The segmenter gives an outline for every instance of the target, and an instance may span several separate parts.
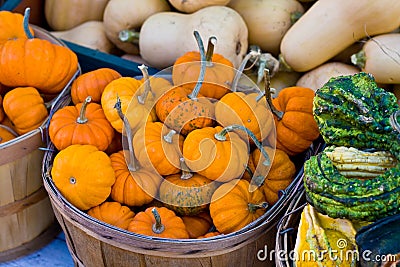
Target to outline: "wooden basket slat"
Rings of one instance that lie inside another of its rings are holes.
[[[19,136],[7,142],[0,144],[0,262],[8,261],[31,252],[50,242],[59,232],[60,228],[56,219],[46,190],[44,189],[42,177],[42,166],[44,154],[43,148],[47,148],[48,140],[47,130],[51,115],[60,108],[70,103],[70,98],[69,94],[71,83],[80,73],[80,68],[78,65],[78,69],[73,78],[67,83],[62,91],[57,95],[49,111],[49,117],[44,121],[40,127],[28,133]],[[59,45],[66,46],[63,42],[52,36],[48,32],[37,26],[31,25],[35,32],[37,38],[47,39],[51,42]]]

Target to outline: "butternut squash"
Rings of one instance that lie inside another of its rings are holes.
[[[231,1],[229,0],[204,0],[200,1],[196,0],[169,0],[169,3],[177,10],[184,13],[192,13],[197,11],[204,7],[220,5],[226,5]]]
[[[332,77],[336,77],[342,75],[349,75],[354,74],[360,72],[358,68],[352,65],[339,62],[327,62],[303,74],[299,79],[296,84],[297,86],[310,88],[315,91],[321,87]]]
[[[140,53],[143,59],[155,68],[162,69],[173,65],[176,59],[185,53],[191,51],[199,51],[193,34],[195,29],[199,32],[203,40],[207,40],[210,36],[215,36],[217,39],[214,52],[222,55],[233,63],[237,69],[244,56],[247,52],[248,44],[248,30],[245,22],[241,16],[234,10],[225,6],[211,6],[203,8],[198,11],[191,14],[186,14],[175,12],[160,12],[151,16],[144,22],[140,31],[139,43]]]
[[[303,15],[286,33],[282,39],[280,48],[282,58],[286,64],[296,71],[305,72],[319,66],[333,57],[353,43],[367,36],[372,36],[389,32],[400,26],[400,1],[396,0],[359,0],[355,1],[343,0],[317,0]]]
[[[111,53],[115,49],[115,45],[108,39],[105,33],[104,25],[102,21],[87,21],[83,23],[68,30],[62,31],[55,31],[49,32],[54,36],[66,41],[72,42],[77,44],[83,46],[96,50],[107,53]]]
[[[53,31],[61,31],[68,30],[84,22],[91,20],[96,20],[101,21],[103,17],[103,13],[106,6],[109,0],[46,0],[44,4],[44,11],[46,20],[49,25]]]
[[[361,68],[365,72],[371,73],[375,77],[376,82],[384,84],[400,84],[400,33],[388,33],[375,36],[366,41],[362,49],[358,53],[351,55],[352,63]]]
[[[304,12],[303,6],[296,0],[231,0],[227,6],[235,10],[242,16],[246,23],[249,31],[249,35],[248,39],[250,44],[259,46],[264,51],[272,54],[276,56],[279,52],[281,40],[286,32],[293,24]]]
[[[137,39],[133,42],[122,42],[119,38],[119,33],[124,30],[139,30],[143,23],[150,15],[164,11],[169,11],[170,7],[167,0],[110,0],[104,11],[103,20],[106,34],[110,41],[114,43],[117,47],[126,53],[131,54],[139,54],[139,48]],[[157,30],[153,33],[157,36]]]

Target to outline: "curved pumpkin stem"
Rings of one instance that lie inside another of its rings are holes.
[[[206,57],[205,59],[207,62],[207,66],[209,66],[209,67],[213,65],[212,60],[212,59],[214,52],[215,45],[217,41],[217,38],[215,36],[211,36],[208,40],[208,44],[206,53]]]
[[[178,133],[176,131],[172,129],[172,130],[169,131],[168,134],[163,136],[164,141],[168,142],[166,143],[172,144],[172,137],[176,134]]]
[[[155,222],[152,226],[152,231],[157,234],[161,234],[165,229],[165,228],[161,221],[161,217],[159,213],[155,207],[153,207],[151,211],[154,217],[155,221]]]
[[[251,182],[251,184],[255,184],[258,188],[259,187],[264,183],[265,179],[265,177],[261,175],[258,175],[254,177],[254,172],[248,167],[250,166],[246,166],[245,171],[249,173],[250,177],[252,177]]]
[[[264,72],[265,88],[265,93],[266,101],[269,107],[274,115],[277,116],[277,119],[280,120],[283,118],[284,112],[280,111],[273,105],[272,100],[270,84],[270,79],[269,70],[267,69],[266,68]]]
[[[260,57],[261,54],[260,53],[261,50],[250,50],[250,52],[246,54],[246,55],[242,61],[241,64],[238,69],[232,82],[231,89],[232,92],[236,92],[237,90],[238,83],[242,75],[245,68],[245,67],[250,59],[255,58],[255,62],[257,62]]]
[[[129,30],[128,29],[124,30],[121,30],[118,35],[119,40],[123,42],[129,42],[135,44],[139,44],[140,32],[137,32],[133,30]]]
[[[180,165],[182,172],[181,177],[179,177],[183,180],[186,180],[191,178],[192,176],[193,178],[193,174],[189,168],[186,164],[184,159],[182,156],[180,159]]]
[[[86,114],[87,105],[91,102],[92,99],[91,96],[87,96],[85,100],[82,104],[80,111],[79,117],[77,118],[76,122],[80,124],[84,124],[87,123],[88,120],[85,114]]]
[[[256,136],[249,129],[244,126],[235,124],[228,126],[224,128],[218,133],[214,134],[215,139],[219,141],[226,141],[226,134],[231,131],[237,130],[241,130],[246,132],[250,137],[253,141],[254,143],[261,152],[265,159],[263,163],[263,165],[268,166],[272,163],[267,153],[260,142],[258,140]]]
[[[152,91],[151,88],[148,71],[147,72],[148,67],[145,65],[143,64],[137,67],[142,71],[143,77],[145,81],[145,88],[142,94],[137,96],[138,102],[143,105],[145,104],[145,101],[149,93],[150,92]]]
[[[268,202],[261,202],[263,203],[256,204],[252,203],[248,203],[248,208],[251,213],[253,213],[257,211],[259,209],[264,209],[268,208],[269,204]]]
[[[195,86],[192,92],[188,96],[189,99],[193,100],[197,100],[197,97],[203,84],[205,75],[207,62],[203,43],[200,35],[198,31],[194,31],[194,35],[199,48],[200,55],[201,59],[201,65],[199,77]]]
[[[23,23],[23,25],[24,31],[28,39],[33,39],[34,37],[31,32],[29,28],[30,9],[31,8],[27,7],[24,12]]]
[[[133,143],[132,138],[133,140],[133,135],[131,127],[129,122],[125,115],[124,115],[122,111],[121,102],[119,97],[117,94],[117,100],[115,105],[113,107],[117,109],[117,112],[120,118],[123,122],[124,128],[126,132],[126,135],[128,143],[128,149],[129,149],[127,157],[128,158],[127,162],[128,162],[127,166],[130,171],[137,171],[137,166],[135,161]]]

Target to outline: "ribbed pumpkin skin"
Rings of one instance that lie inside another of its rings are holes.
[[[211,66],[207,65],[203,84],[199,93],[208,98],[219,99],[230,91],[230,84],[232,83],[235,73],[233,64],[230,61],[219,54],[213,54],[211,61]],[[200,53],[195,51],[191,51],[186,53],[175,61],[172,72],[172,79],[174,84],[193,90],[197,82],[200,72],[200,65],[201,60]]]
[[[171,144],[163,138],[168,134],[170,130],[160,122],[148,122],[145,126],[139,129],[133,138],[133,143],[135,155],[141,166],[148,169],[153,169],[161,175],[171,175],[180,172],[179,168],[180,164],[181,153],[183,145],[183,136],[176,133],[171,138]]]
[[[159,198],[167,207],[175,212],[179,215],[195,215],[200,213],[206,211],[211,200],[212,195],[218,186],[217,183],[197,173],[192,173],[193,176],[187,179],[182,179],[180,174],[168,175],[162,183],[159,190]]]
[[[240,138],[236,133],[231,132],[226,135],[227,141],[219,141],[213,136],[223,129],[220,125],[215,127],[207,127],[193,131],[185,138],[183,148],[183,154],[186,163],[191,170],[200,174],[212,180],[216,180],[220,182],[226,182],[239,177],[243,174],[248,161],[248,144]]]
[[[246,94],[239,92],[232,92],[223,96],[215,105],[215,114],[217,122],[223,126],[226,126],[236,124],[242,125],[249,129],[257,138],[257,140],[261,142],[270,135],[275,133],[274,119],[267,106],[265,98],[261,98],[258,102],[256,101],[257,95],[256,93]],[[236,132],[246,141],[253,142],[246,133],[241,131]]]
[[[106,118],[100,104],[94,103],[88,103],[86,109],[85,116],[87,119],[87,123],[78,123],[77,120],[79,117],[82,106],[82,102],[74,106],[67,106],[60,109],[55,112],[51,119],[49,127],[49,135],[50,139],[59,150],[63,149],[72,144],[88,144],[96,146],[100,151],[105,151],[112,142],[114,134],[114,130],[109,122]]]
[[[84,102],[87,96],[91,96],[93,102],[101,104],[101,96],[107,84],[116,79],[121,77],[121,74],[114,70],[109,68],[100,68],[83,74],[76,78],[73,82],[71,88],[71,96],[73,104]]]
[[[315,93],[312,89],[309,88],[295,87],[288,87],[281,90],[277,97],[272,100],[274,106],[279,110],[284,112],[283,118],[279,120],[275,117],[276,132],[277,140],[276,147],[285,151],[288,155],[292,156],[300,153],[308,149],[314,140],[318,138],[319,134],[319,128],[313,116],[313,101]]]
[[[275,154],[273,158],[271,166],[264,172],[262,169],[266,167],[261,164],[258,165],[261,167],[259,171],[255,171],[256,175],[259,173],[264,176],[266,174],[265,178],[264,183],[261,187],[263,191],[267,201],[270,206],[274,204],[278,201],[279,195],[279,191],[286,189],[290,185],[293,180],[296,170],[295,164],[291,160],[287,154],[287,153],[280,149],[276,149]],[[263,160],[266,158],[261,157],[261,152],[258,150],[254,150],[251,156],[256,164],[260,159]]]
[[[4,96],[3,103],[3,107],[6,115],[10,119],[14,126],[14,128],[18,134],[23,134],[38,128],[45,120],[48,116],[48,112],[43,99],[36,88],[32,87],[18,87],[10,91]]]
[[[135,214],[126,206],[124,206],[117,202],[106,201],[99,205],[89,209],[87,213],[91,216],[99,220],[114,226],[127,230],[129,225]]]
[[[241,179],[239,180],[232,180],[232,181],[221,185],[214,193],[210,207],[210,213],[216,228],[220,233],[226,234],[234,232],[244,227],[265,213],[265,209],[258,209],[253,212],[249,210],[249,204],[260,204],[266,201],[263,192],[258,188],[252,192],[249,191],[249,182],[245,180]]]
[[[44,39],[32,38],[34,39],[16,39],[7,41],[4,45],[0,47],[0,55],[1,59],[0,66],[0,83],[12,87],[18,87],[29,86],[37,88],[41,93],[48,94],[57,94],[62,90],[71,79],[78,69],[78,59],[76,54],[69,48],[54,44]]]
[[[9,40],[18,38],[27,39],[27,37],[23,27],[23,15],[19,13],[3,10],[1,11],[0,12],[0,45],[4,43]],[[34,34],[34,30],[30,27],[29,27],[31,34],[35,35]]]
[[[16,136],[9,127],[0,124],[0,144],[11,140],[15,138]]]
[[[107,154],[98,150],[95,146],[89,145],[71,145],[58,153],[55,157],[51,171],[51,175],[54,183],[62,195],[73,205],[82,210],[87,210],[104,202],[110,196],[111,188],[115,181],[115,174],[111,164],[111,160]]]
[[[210,102],[211,101],[200,94],[198,94],[198,100],[191,100],[188,96],[192,91],[181,86],[175,86],[162,95],[157,101],[155,106],[157,117],[170,128],[175,130],[183,135],[186,135],[196,129],[200,129],[204,127],[208,127],[213,125],[215,116],[214,105]]]
[[[138,103],[137,96],[142,92],[144,87],[141,81],[131,77],[122,77],[112,81],[105,87],[101,97],[101,104],[107,119],[109,120],[114,129],[121,133],[123,128],[123,122],[119,116],[115,105],[117,101],[117,97],[120,99],[122,112],[128,120],[133,131],[134,132],[148,121],[155,121],[157,117],[153,108],[154,101],[151,94],[148,95],[144,105]]]
[[[124,151],[120,151],[111,155],[110,154],[111,163],[116,175],[116,180],[112,188],[111,197],[114,201],[131,206],[141,206],[150,203],[154,198],[157,195],[159,186],[162,180],[162,177],[156,173],[143,169],[131,172],[129,170],[124,155]]]
[[[189,234],[190,239],[191,238],[197,238],[200,236],[204,235],[208,232],[212,225],[212,219],[208,212],[202,212],[197,215],[193,216],[183,216],[182,219],[184,223]]]
[[[161,218],[161,222],[164,227],[164,231],[161,233],[155,233],[152,228],[153,224],[155,223],[155,219],[152,213],[152,206],[143,211],[136,214],[136,215],[129,225],[128,230],[136,233],[148,236],[153,236],[165,238],[169,238],[186,239],[190,237],[186,229],[186,227],[181,218],[177,216],[174,212],[164,207],[156,208]]]

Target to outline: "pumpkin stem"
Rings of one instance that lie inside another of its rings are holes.
[[[232,92],[236,92],[238,83],[242,75],[246,65],[250,59],[255,58],[256,58],[255,61],[259,61],[258,60],[260,56],[260,50],[250,50],[250,52],[246,54],[246,55],[242,61],[240,66],[236,73],[231,86],[231,90]]]
[[[273,105],[272,100],[270,84],[270,79],[269,70],[267,69],[266,68],[264,72],[265,88],[265,93],[266,101],[269,107],[274,115],[277,116],[277,119],[280,120],[283,118],[284,112],[280,111]]]
[[[174,130],[170,130],[167,135],[164,135],[163,137],[164,141],[165,141],[170,144],[172,144],[172,137],[176,134],[178,133]]]
[[[391,115],[389,119],[389,121],[393,129],[395,129],[399,134],[400,132],[400,125],[399,123],[398,118],[400,115],[400,110],[398,110],[392,114]]]
[[[260,175],[258,175],[254,177],[254,172],[249,168],[251,167],[247,166],[246,165],[245,170],[248,174],[249,172],[250,177],[252,177],[251,182],[251,184],[255,184],[258,188],[259,187],[264,183],[265,177]]]
[[[259,209],[264,209],[268,208],[269,204],[268,202],[261,202],[263,203],[256,204],[252,203],[248,203],[248,208],[251,213],[253,213],[257,211]]]
[[[120,118],[123,122],[124,128],[126,132],[126,134],[128,145],[128,149],[129,149],[128,153],[125,153],[125,157],[127,158],[127,165],[129,170],[133,172],[137,170],[137,168],[134,155],[133,140],[132,142],[133,135],[131,127],[129,122],[125,115],[123,114],[122,110],[121,101],[118,95],[117,96],[117,100],[114,106],[115,109],[117,109],[117,112]]]
[[[217,41],[217,38],[215,36],[211,36],[208,40],[208,44],[207,48],[206,55],[207,66],[209,66],[209,67],[213,65],[212,60],[212,59],[214,52],[214,48]]]
[[[194,35],[198,45],[201,58],[201,65],[199,77],[195,86],[193,90],[188,96],[189,99],[193,100],[197,100],[197,97],[203,84],[205,75],[207,62],[203,43],[200,35],[198,31],[194,31]]]
[[[23,23],[23,25],[24,31],[28,39],[33,39],[34,37],[29,28],[30,9],[31,8],[27,7],[24,12]]]
[[[246,132],[250,137],[253,141],[254,143],[261,152],[265,159],[262,165],[269,166],[271,162],[269,157],[267,153],[260,142],[258,140],[256,136],[247,127],[240,125],[234,124],[225,127],[218,133],[214,134],[215,139],[219,141],[226,141],[226,134],[231,131],[237,130],[241,130]]]
[[[151,88],[148,71],[147,72],[148,67],[145,65],[143,64],[137,67],[142,71],[143,77],[145,81],[145,88],[142,94],[137,96],[138,102],[143,105],[145,104],[145,101],[149,93],[150,92],[152,91]]]
[[[282,71],[288,72],[292,72],[293,70],[286,61],[283,57],[283,55],[281,54],[279,54],[279,60],[278,58],[279,64],[279,70]]]
[[[161,221],[161,217],[159,213],[155,207],[153,207],[151,211],[154,217],[155,221],[155,222],[152,226],[152,231],[157,234],[161,234],[165,229],[165,228]]]
[[[186,180],[191,178],[192,176],[193,178],[193,175],[191,171],[185,162],[184,158],[182,156],[180,159],[180,165],[182,172],[181,177],[179,177],[183,180]]]
[[[139,44],[139,41],[140,33],[133,30],[131,30],[125,29],[127,30],[122,30],[118,33],[118,37],[120,41],[125,42],[129,42],[135,44]]]
[[[260,56],[259,62],[259,66],[257,72],[257,85],[260,84],[264,76],[264,73],[265,69],[271,70],[270,77],[271,75],[271,77],[275,75],[275,73],[279,71],[279,60],[274,57],[269,53],[262,53]]]
[[[298,21],[303,14],[304,13],[299,11],[295,11],[290,14],[290,18],[291,24],[293,24]]]
[[[362,69],[365,67],[366,57],[365,52],[362,50],[352,55],[351,56],[351,60],[352,64],[353,64]]]
[[[86,116],[85,117],[87,106],[91,101],[92,100],[91,96],[87,96],[85,100],[82,104],[80,111],[79,117],[77,118],[76,122],[80,124],[84,124],[87,123],[88,120]]]

